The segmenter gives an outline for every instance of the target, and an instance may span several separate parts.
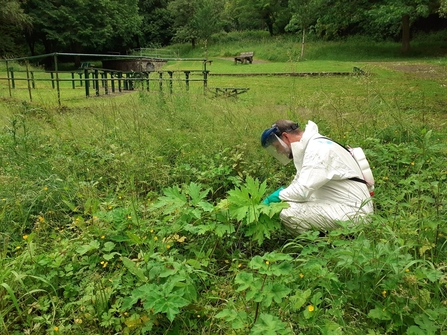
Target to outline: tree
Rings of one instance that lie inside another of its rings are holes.
[[[139,43],[138,47],[153,47],[169,45],[174,34],[173,23],[174,23],[174,19],[171,13],[168,9],[168,0],[139,0],[139,6],[140,14],[143,18],[143,21],[139,35]]]
[[[222,27],[221,13],[223,12],[223,1],[207,0],[201,0],[199,2],[194,15],[191,20],[190,23],[193,28],[197,33],[198,38],[204,41],[208,40],[211,36],[211,35],[220,31]]]
[[[301,31],[302,35],[302,39],[301,58],[305,57],[304,56],[305,38],[306,30],[310,25],[316,21],[321,4],[319,0],[289,0],[289,7],[292,13],[292,17],[289,22],[285,29],[292,32]]]
[[[29,16],[25,14],[23,10],[20,6],[19,0],[0,0],[0,22],[5,23],[11,23],[20,26],[29,26],[31,22]]]
[[[125,52],[129,49],[135,47],[138,34],[139,36],[143,18],[139,12],[139,0],[117,0],[113,1],[106,1],[110,4],[110,8],[104,7],[106,15],[110,16],[112,29],[113,31],[109,40],[105,45],[111,50]],[[87,3],[91,3],[91,1],[87,1]]]
[[[233,11],[234,19],[238,22],[238,26],[243,29],[252,29],[267,28],[271,36],[278,33],[284,33],[285,27],[289,21],[291,16],[288,6],[288,0],[234,0],[233,7]]]
[[[58,1],[44,0],[28,0],[24,6],[26,12],[32,19],[34,29],[28,36],[31,53],[34,53],[34,44],[40,42],[44,45],[46,53],[66,50],[79,53],[89,49],[98,52],[106,48],[116,48],[123,51],[131,46],[138,31],[142,20],[138,13],[138,0],[98,0],[94,1],[84,0],[62,0]]]
[[[367,29],[369,17],[366,14],[369,9],[371,9],[371,0],[329,0],[327,1],[321,1],[317,21],[315,27],[316,32],[321,36],[327,39],[335,39],[359,33],[371,34],[372,32]]]
[[[175,31],[174,40],[178,42],[191,42],[192,47],[194,48],[198,40],[206,41],[212,34],[218,32],[222,28],[221,14],[223,10],[223,1],[217,0],[175,0],[169,3],[168,8],[174,18],[174,27]]]
[[[447,0],[440,0],[440,6],[438,11],[441,18],[442,17],[447,17]]]
[[[20,6],[20,2],[17,0],[0,0],[0,36],[3,36],[0,40],[0,54],[4,55],[7,53],[16,53],[19,48],[20,50],[20,45],[17,45],[17,42],[23,42],[21,36],[21,31],[24,29],[31,29],[31,20],[29,16],[25,14],[23,10]]]
[[[412,23],[419,17],[427,17],[430,13],[435,11],[437,1],[429,0],[383,0],[376,4],[369,10],[369,14],[377,26],[387,27],[392,31],[401,31],[401,40],[402,42],[401,51],[406,54],[410,49],[410,28]]]

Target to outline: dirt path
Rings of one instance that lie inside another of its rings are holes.
[[[418,78],[423,79],[431,79],[444,82],[447,81],[447,67],[439,65],[423,63],[396,62],[369,62],[368,64],[393,70],[407,73],[413,75]]]

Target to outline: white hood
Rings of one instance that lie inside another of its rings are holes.
[[[308,121],[307,126],[306,124],[305,130],[300,141],[291,143],[291,146],[293,157],[294,164],[297,171],[298,176],[300,172],[303,164],[304,153],[309,142],[312,138],[322,136],[318,132],[318,127],[313,121]]]

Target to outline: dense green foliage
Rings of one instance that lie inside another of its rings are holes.
[[[20,83],[10,98],[6,81],[0,81],[0,304],[0,333],[5,334],[310,334],[444,334],[447,330],[446,214],[447,190],[445,111],[446,59],[428,55],[384,63],[384,58],[396,60],[395,45],[382,43],[370,47],[383,51],[375,57],[359,53],[353,61],[348,55],[367,46],[361,41],[309,45],[309,61],[299,62],[291,41],[263,38],[234,41],[236,34],[225,34],[225,43],[206,50],[213,56],[212,73],[230,73],[352,70],[353,65],[362,68],[367,75],[337,77],[211,76],[209,86],[250,87],[249,92],[235,99],[213,98],[192,85],[189,92],[176,85],[174,93],[141,90],[89,99],[75,96],[69,84],[62,88],[62,106],[58,107],[56,94],[50,85],[38,84],[29,103],[25,83]],[[310,118],[318,124],[322,133],[344,143],[365,148],[376,178],[375,214],[369,224],[348,228],[345,223],[322,238],[314,231],[295,238],[283,231],[277,214],[285,204],[260,205],[266,194],[290,181],[294,173],[293,166],[281,167],[259,147],[259,134],[278,118],[291,118],[303,124]],[[235,65],[229,55],[248,46],[257,47],[255,55],[280,55],[285,62],[259,62],[249,65]],[[175,70],[198,65],[171,61],[165,68]],[[177,46],[193,58],[200,52],[189,45]],[[419,41],[418,52],[439,48]],[[400,71],[398,64],[418,71]]]
[[[214,33],[256,30],[267,31],[271,37],[287,34],[302,36],[306,35],[327,40],[333,40],[360,35],[379,41],[387,40],[402,41],[402,51],[409,52],[412,35],[424,31],[438,31],[447,29],[447,21],[445,17],[445,1],[433,0],[391,0],[371,1],[359,0],[355,1],[339,0],[218,0],[143,0],[109,1],[101,0],[93,2],[82,0],[71,1],[31,0],[24,1],[14,0],[0,0],[0,31],[3,37],[0,43],[0,54],[20,56],[58,52],[93,53],[104,53],[111,52],[124,54],[136,48],[156,48],[178,42],[182,43],[187,42],[194,46],[199,43],[207,44]]]

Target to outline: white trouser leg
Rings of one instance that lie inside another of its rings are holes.
[[[283,222],[285,228],[295,234],[299,234],[308,230],[319,230],[324,231],[333,229],[337,227],[337,221],[352,221],[354,222],[358,220],[358,211],[354,208],[338,204],[334,204],[314,202],[305,202],[303,203],[289,203],[290,207],[281,211],[280,218]]]

